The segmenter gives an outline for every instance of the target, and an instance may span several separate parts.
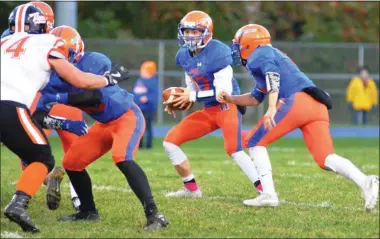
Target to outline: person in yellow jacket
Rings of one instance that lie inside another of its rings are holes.
[[[359,76],[354,77],[350,82],[347,88],[346,99],[353,114],[353,123],[358,125],[361,120],[364,126],[368,123],[368,115],[374,108],[378,103],[378,90],[376,84],[373,79],[369,77],[368,69],[365,67],[361,67],[359,70]]]

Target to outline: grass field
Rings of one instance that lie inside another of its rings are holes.
[[[76,237],[80,238],[89,237],[117,238],[134,237],[185,237],[196,238],[257,237],[261,238],[272,237],[324,237],[331,238],[344,237],[379,238],[379,206],[372,212],[364,212],[364,202],[360,195],[360,190],[351,182],[333,173],[320,170],[308,153],[302,139],[284,139],[274,144],[269,148],[276,187],[282,202],[278,208],[253,208],[244,206],[241,200],[257,196],[255,190],[238,166],[224,153],[222,139],[209,137],[185,144],[183,148],[188,155],[196,178],[206,197],[197,199],[169,198],[164,197],[165,192],[176,190],[182,187],[182,183],[161,146],[161,140],[156,140],[154,149],[150,151],[140,151],[137,155],[137,161],[147,174],[159,208],[165,215],[171,224],[164,230],[146,233],[142,230],[145,220],[141,206],[129,187],[124,177],[114,165],[109,153],[88,168],[93,183],[95,198],[101,218],[99,222],[59,223],[55,220],[59,216],[73,213],[69,193],[67,176],[64,180],[61,207],[56,211],[49,211],[46,206],[43,186],[33,200],[28,211],[30,215],[41,228],[41,233],[33,235],[22,233],[19,227],[1,216],[1,237],[63,237],[67,238]],[[350,159],[367,174],[379,174],[379,139],[335,139],[336,152]],[[18,159],[3,146],[1,152],[1,212],[14,194],[15,184],[21,172]],[[63,154],[58,138],[52,136],[51,140],[54,154],[57,160],[56,165],[60,165]]]

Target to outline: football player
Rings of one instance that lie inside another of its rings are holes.
[[[213,22],[209,15],[201,11],[192,11],[183,17],[178,27],[178,36],[180,47],[176,56],[176,63],[185,70],[185,76],[187,87],[184,93],[179,93],[173,94],[178,97],[173,101],[173,106],[180,107],[189,102],[200,102],[204,103],[204,108],[191,114],[185,118],[168,132],[163,142],[163,146],[168,156],[175,168],[177,172],[182,178],[184,184],[184,188],[178,191],[168,193],[167,196],[182,197],[201,197],[202,193],[196,182],[187,157],[180,147],[183,143],[200,138],[220,128],[223,132],[225,152],[235,161],[259,191],[261,187],[260,181],[254,165],[251,159],[243,150],[241,131],[241,122],[242,114],[236,105],[228,103],[218,103],[215,98],[218,93],[223,90],[235,95],[239,89],[233,77],[231,50],[228,46],[217,40],[212,39],[213,35]],[[169,104],[164,110],[170,114],[176,113]],[[188,130],[190,127],[197,130]]]
[[[62,145],[63,151],[66,152],[72,143],[81,133],[85,126],[86,125],[80,122],[83,121],[83,113],[79,109],[61,104],[56,104],[50,112],[50,116],[57,117],[61,117],[67,119],[66,124],[62,125],[62,129],[56,129]],[[49,209],[54,210],[58,208],[61,199],[60,184],[64,175],[64,170],[60,167],[55,167],[48,175],[43,183],[48,185],[46,194],[47,204]],[[34,1],[29,3],[40,9],[45,17],[47,26],[46,33],[48,33],[54,27],[54,13],[51,7],[47,3],[43,2]],[[75,191],[70,182],[70,193],[73,207],[78,209],[80,202]],[[37,102],[42,93],[38,92],[30,108],[29,109],[32,115],[35,111]],[[8,27],[2,34],[1,38],[5,37],[11,34]],[[44,129],[44,132],[48,138],[53,129]],[[22,169],[26,168],[26,162],[21,160]],[[84,48],[82,42],[79,42],[79,47]]]
[[[68,51],[63,40],[47,33],[47,22],[42,12],[31,4],[23,4],[13,10],[9,18],[9,27],[11,35],[1,39],[1,95],[0,120],[1,142],[14,153],[25,161],[28,165],[23,172],[16,186],[16,191],[11,201],[5,208],[5,217],[18,224],[25,232],[39,232],[38,228],[26,213],[30,199],[37,192],[47,175],[54,167],[54,159],[47,138],[40,125],[32,120],[29,109],[38,90],[42,88],[48,81],[52,69],[73,85],[79,88],[94,89],[118,83],[109,72],[101,76],[82,72],[74,67],[67,61]]]
[[[249,24],[239,29],[234,37],[232,46],[234,57],[238,62],[242,64],[253,77],[255,82],[255,86],[252,92],[237,96],[232,96],[228,91],[219,92],[218,101],[223,103],[228,102],[245,106],[255,106],[261,103],[267,94],[268,100],[268,108],[266,113],[256,126],[244,137],[244,146],[249,148],[249,154],[254,161],[260,175],[263,186],[263,194],[254,199],[243,201],[248,206],[276,206],[279,202],[273,183],[271,166],[268,153],[266,148],[273,142],[297,128],[301,129],[306,144],[309,151],[320,168],[334,172],[353,181],[362,189],[365,201],[365,208],[369,210],[375,208],[378,199],[379,183],[378,176],[368,176],[363,173],[349,160],[336,154],[333,145],[332,139],[329,130],[329,120],[328,109],[332,108],[331,98],[327,92],[316,87],[314,83],[307,77],[287,55],[271,45],[271,36],[267,29],[261,25]]]
[[[77,107],[87,113],[96,121],[86,135],[82,136],[75,140],[65,155],[63,161],[63,166],[79,197],[81,203],[79,212],[72,215],[60,217],[59,221],[99,220],[99,216],[93,197],[91,180],[85,168],[111,150],[114,163],[125,176],[129,185],[142,204],[147,220],[144,230],[151,230],[167,226],[168,222],[158,210],[151,191],[147,177],[139,165],[134,161],[134,157],[145,129],[145,121],[141,111],[133,101],[133,95],[116,85],[102,89],[89,91],[79,89],[60,79],[58,75],[54,75],[57,79],[53,81],[55,85],[49,88],[56,90],[54,94],[50,92],[42,95],[38,109],[49,109],[49,105],[57,103],[66,104]],[[87,52],[76,62],[76,67],[83,71],[101,75],[111,70],[111,60],[101,53],[93,52]],[[81,37],[76,30],[66,25],[52,29],[51,34],[63,38],[67,42],[73,42]],[[118,73],[124,78],[128,72],[120,65]],[[74,44],[70,49],[74,54],[77,50]]]

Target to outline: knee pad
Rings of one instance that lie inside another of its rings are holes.
[[[173,165],[178,165],[187,160],[187,158],[183,151],[182,151],[180,147],[172,143],[164,141],[163,144],[163,146],[167,154]]]

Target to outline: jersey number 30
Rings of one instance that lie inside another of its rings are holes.
[[[21,55],[23,55],[26,49],[24,48],[23,47],[23,46],[27,40],[28,40],[29,36],[26,37],[21,39],[17,41],[8,47],[5,51],[6,53],[10,53],[12,54],[12,58],[20,58]],[[7,39],[3,41],[1,43],[2,46],[8,39]]]

